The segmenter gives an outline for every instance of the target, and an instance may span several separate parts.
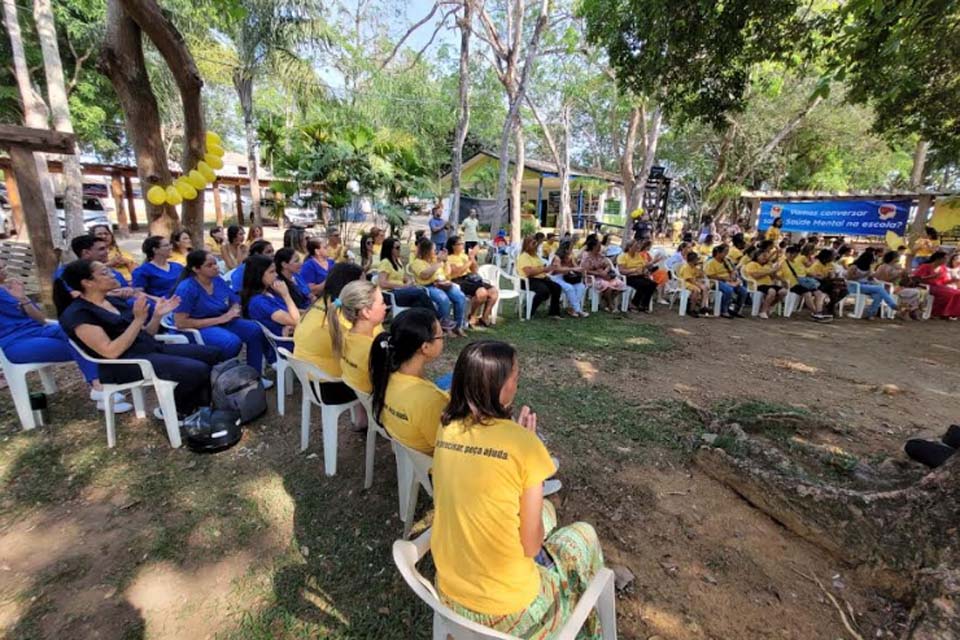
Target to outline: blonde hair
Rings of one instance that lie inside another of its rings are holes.
[[[357,280],[349,283],[341,290],[340,295],[327,309],[327,316],[333,351],[338,358],[342,355],[344,344],[343,329],[340,322],[341,316],[352,324],[356,322],[362,309],[371,307],[374,303],[377,286],[366,280]]]

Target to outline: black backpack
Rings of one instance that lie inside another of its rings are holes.
[[[181,428],[183,439],[187,447],[193,451],[204,453],[212,453],[226,449],[234,445],[241,439],[243,432],[238,411],[221,410],[205,407],[186,418],[183,422]]]
[[[241,424],[246,424],[263,414],[267,410],[266,393],[261,381],[259,373],[253,368],[236,360],[231,360],[214,366],[211,373],[211,381],[213,404],[214,409],[238,412]]]

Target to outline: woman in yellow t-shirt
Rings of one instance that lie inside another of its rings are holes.
[[[703,269],[700,255],[695,251],[690,251],[687,255],[686,261],[679,269],[677,274],[682,286],[690,292],[690,297],[688,307],[688,314],[693,317],[698,317],[702,314],[709,314],[710,310],[707,305],[709,298],[709,287]]]
[[[916,268],[925,261],[939,248],[940,244],[939,236],[937,230],[932,227],[926,226],[924,232],[924,237],[920,237],[914,242],[913,249],[913,268]]]
[[[563,288],[548,277],[553,273],[553,268],[544,264],[537,252],[538,243],[535,237],[531,235],[524,238],[521,247],[521,253],[517,256],[516,269],[518,276],[527,279],[526,284],[534,294],[531,310],[531,318],[535,315],[537,310],[544,300],[549,299],[549,310],[548,315],[557,319],[561,318],[561,309],[560,302]]]
[[[170,237],[172,248],[170,256],[168,259],[171,262],[186,266],[186,260],[187,256],[193,248],[192,245],[192,235],[185,229],[181,229],[173,232]]]
[[[765,240],[772,241],[775,245],[778,244],[782,234],[781,230],[784,223],[783,216],[775,218],[772,222],[771,225],[765,232]]]
[[[638,310],[645,313],[649,313],[652,296],[656,292],[658,284],[649,276],[649,255],[641,251],[642,246],[640,240],[632,240],[627,243],[626,251],[618,256],[617,263],[621,275],[625,277],[627,285],[633,288],[635,292],[631,305],[634,310]]]
[[[316,303],[303,315],[293,334],[294,346],[293,354],[296,358],[304,360],[316,366],[329,376],[339,381],[320,383],[321,400],[327,404],[343,404],[357,399],[352,389],[340,380],[342,373],[340,358],[334,353],[331,333],[329,329],[327,309],[333,307],[333,303],[346,285],[363,277],[362,271],[358,265],[345,263],[333,267],[327,276],[325,288]],[[349,330],[351,326],[341,315],[340,322],[346,324],[343,330]]]
[[[806,265],[800,253],[800,249],[796,244],[786,247],[785,256],[778,274],[779,280],[785,284],[789,291],[800,297],[803,303],[811,313],[811,319],[820,322],[831,321],[832,317],[823,314],[822,309],[829,296],[818,289],[810,289],[800,284],[802,278],[804,282],[809,278]]]
[[[844,280],[836,276],[836,269],[835,265],[836,255],[832,249],[824,249],[819,252],[811,265],[807,268],[807,275],[820,281],[819,290],[826,294],[829,299],[823,310],[824,315],[832,317],[835,313],[835,305],[846,297],[848,293]]]
[[[468,315],[468,321],[471,327],[479,324],[485,327],[491,326],[491,314],[500,292],[494,285],[483,280],[478,274],[479,266],[475,258],[480,246],[473,246],[469,251],[465,251],[465,244],[460,236],[454,235],[447,240],[446,248],[448,254],[445,270],[446,274],[451,281],[459,286],[464,295],[470,297],[471,306]]]
[[[438,257],[433,242],[425,237],[418,242],[416,258],[410,262],[410,271],[414,276],[416,284],[425,287],[438,312],[444,330],[462,337],[466,336],[463,326],[466,304],[466,298],[457,284],[451,282],[447,277],[444,269],[447,258],[447,252],[443,250]],[[454,313],[454,322],[449,321],[451,305]]]
[[[216,226],[210,229],[209,234],[210,237],[205,241],[204,248],[210,253],[214,254],[218,260],[222,260],[221,256],[224,239],[224,227]]]
[[[118,272],[125,277],[128,282],[132,282],[132,271],[137,265],[132,255],[128,252],[121,249],[118,245],[109,225],[104,224],[93,226],[90,231],[91,235],[106,243],[108,248],[108,258],[105,264]]]
[[[418,307],[436,311],[426,288],[413,285],[413,277],[407,274],[401,256],[401,244],[399,239],[391,237],[385,239],[380,253],[380,261],[376,267],[377,273],[377,283],[381,290],[389,293],[393,304],[403,307]]]
[[[372,384],[372,411],[376,419],[394,439],[406,447],[429,455],[433,454],[441,415],[449,399],[448,395],[425,377],[427,365],[442,355],[445,334],[435,316],[425,309],[410,309],[392,321],[389,330],[381,333],[374,338],[370,351],[370,377]]]
[[[779,273],[782,265],[782,259],[771,264],[771,251],[757,251],[752,260],[744,266],[742,272],[745,278],[754,281],[757,291],[763,294],[759,315],[760,319],[767,319],[771,307],[786,297],[787,292],[786,288],[774,282],[774,276]]]
[[[537,416],[525,406],[520,409],[517,421],[511,419],[519,375],[516,351],[508,344],[495,341],[482,341],[469,344],[460,354],[454,371],[450,403],[444,411],[433,457],[434,517],[430,547],[436,567],[436,585],[441,600],[460,615],[486,626],[524,638],[542,638],[563,625],[596,573],[603,567],[603,557],[594,527],[580,522],[558,529],[555,509],[544,497],[544,481],[556,472],[555,466],[537,433]],[[579,637],[599,638],[599,619],[592,613]]]
[[[329,313],[330,319],[329,328],[333,353],[339,357],[343,381],[354,390],[369,394],[372,390],[369,371],[369,354],[375,333],[379,333],[386,314],[386,308],[380,288],[363,279],[348,283],[335,300]],[[341,317],[352,326],[345,332],[341,321]]]

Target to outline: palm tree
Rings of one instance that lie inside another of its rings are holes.
[[[310,62],[300,55],[299,49],[309,43],[329,39],[329,30],[322,17],[322,4],[317,0],[239,0],[240,10],[227,17],[223,30],[216,34],[229,40],[236,52],[236,58],[232,73],[233,84],[240,102],[244,123],[251,197],[251,212],[255,223],[261,223],[258,159],[258,141],[253,109],[253,93],[254,81],[259,74],[269,74],[301,101],[317,91],[320,85]]]

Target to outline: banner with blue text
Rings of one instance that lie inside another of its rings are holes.
[[[820,233],[835,235],[884,236],[888,230],[902,236],[906,229],[911,205],[911,200],[880,201],[874,200],[845,200],[841,201],[776,202],[761,202],[758,229],[764,230],[770,227],[775,218],[783,218],[783,231]]]

